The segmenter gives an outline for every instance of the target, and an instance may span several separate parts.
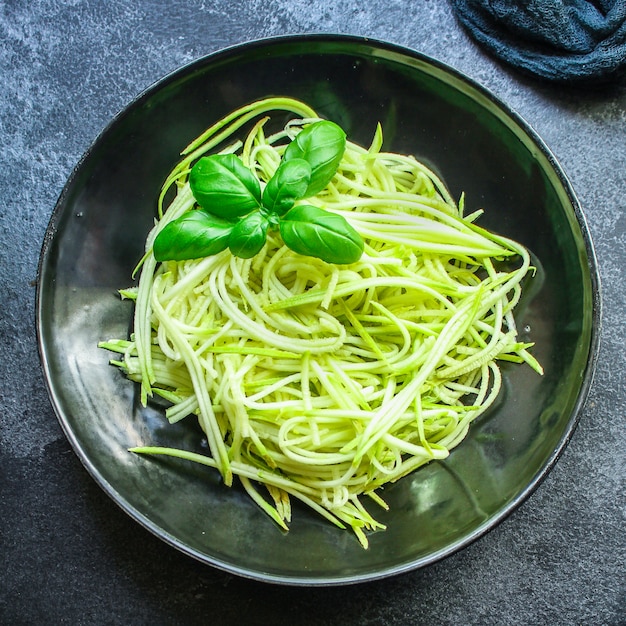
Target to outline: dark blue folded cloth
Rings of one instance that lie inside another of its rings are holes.
[[[562,81],[607,80],[621,73],[626,67],[626,0],[450,0],[460,21],[475,39],[502,60],[520,69],[550,80]]]

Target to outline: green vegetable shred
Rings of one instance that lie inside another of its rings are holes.
[[[99,345],[122,355],[114,363],[140,385],[143,404],[156,394],[167,400],[166,418],[172,423],[195,417],[207,439],[210,455],[147,445],[131,449],[136,453],[174,456],[215,468],[229,486],[235,476],[252,499],[284,530],[291,518],[290,498],[298,499],[340,528],[350,528],[365,548],[370,532],[385,528],[363,504],[368,500],[386,509],[382,488],[435,459],[445,459],[465,436],[472,422],[491,406],[501,390],[501,361],[527,363],[540,375],[541,367],[518,336],[514,311],[526,281],[532,279],[534,269],[524,246],[475,225],[479,212],[466,217],[436,175],[413,157],[384,151],[380,125],[367,148],[351,142],[336,124],[321,119],[307,104],[287,98],[268,98],[243,107],[213,125],[188,147],[162,189],[156,225],[148,235],[137,288],[124,290],[122,296],[135,299],[132,338],[107,341]],[[162,200],[173,187],[177,193],[165,211]],[[291,121],[277,128],[272,112]]]

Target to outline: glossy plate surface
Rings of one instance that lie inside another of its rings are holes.
[[[484,89],[454,71],[414,52],[371,40],[340,36],[297,36],[250,43],[203,58],[163,79],[134,101],[100,135],[74,171],[54,210],[41,254],[37,304],[38,343],[52,402],[67,437],[93,478],[132,518],[187,554],[226,571],[261,580],[291,584],[330,585],[375,579],[424,566],[456,551],[490,529],[524,500],[554,463],[573,432],[591,381],[598,347],[600,300],[595,259],[587,228],[571,188],[549,151],[523,121]],[[541,378],[525,366],[504,367],[505,384],[498,407],[475,424],[466,440],[443,463],[435,462],[384,490],[391,511],[375,513],[389,530],[370,535],[370,550],[364,551],[350,531],[341,531],[296,505],[290,532],[284,535],[238,488],[224,488],[213,471],[179,462],[141,458],[126,451],[134,445],[169,445],[204,451],[196,423],[190,419],[170,427],[158,408],[141,409],[136,387],[108,364],[110,354],[96,347],[99,341],[128,335],[132,307],[116,298],[116,289],[131,285],[131,275],[153,220],[159,187],[185,145],[218,118],[241,105],[271,94],[297,97],[342,126],[353,141],[368,144],[378,122],[383,123],[386,149],[415,155],[440,172],[455,197],[465,191],[467,211],[485,207],[480,224],[525,244],[540,262],[540,287],[519,313],[546,373]]]

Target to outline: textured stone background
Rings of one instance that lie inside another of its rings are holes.
[[[5,0],[0,3],[0,280],[3,299],[0,328],[0,623],[7,624],[423,624],[626,624],[625,366],[626,168],[626,84],[602,92],[557,88],[517,75],[485,55],[470,41],[443,0],[263,0],[221,1],[123,0]],[[595,241],[604,287],[604,314],[600,361],[592,390],[578,430],[554,470],[524,505],[491,533],[458,554],[424,570],[362,586],[324,589],[280,588],[242,580],[200,565],[160,542],[121,512],[86,473],[63,435],[50,406],[39,367],[34,328],[34,290],[40,246],[54,204],[73,166],[113,115],[150,84],[181,65],[222,47],[265,36],[305,32],[334,32],[364,35],[411,47],[439,59],[479,81],[516,110],[537,130],[562,164],[578,194]]]

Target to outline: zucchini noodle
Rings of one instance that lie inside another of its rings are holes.
[[[173,423],[195,414],[207,439],[211,456],[161,447],[132,448],[133,452],[174,456],[216,468],[228,486],[235,475],[255,502],[285,530],[291,518],[290,497],[297,498],[340,528],[351,528],[365,548],[369,545],[366,532],[384,528],[361,503],[364,495],[386,509],[379,490],[434,459],[443,459],[463,440],[471,424],[493,404],[501,389],[500,361],[525,362],[541,374],[541,367],[518,338],[513,312],[520,297],[523,279],[533,272],[528,252],[521,245],[476,226],[478,213],[464,217],[462,200],[458,207],[439,178],[415,158],[382,151],[382,131],[379,125],[368,149],[348,141],[343,159],[328,188],[306,202],[343,216],[363,238],[365,246],[361,260],[349,265],[335,265],[293,252],[283,244],[277,231],[270,232],[261,253],[250,259],[235,258],[228,250],[199,260],[156,262],[150,248],[157,234],[169,222],[195,207],[187,179],[192,162],[207,152],[236,152],[264,185],[275,172],[285,147],[304,125],[320,119],[307,105],[287,98],[269,98],[239,109],[207,130],[182,153],[184,158],[168,177],[159,199],[158,220],[147,240],[138,286],[122,292],[135,300],[134,329],[130,339],[105,341],[100,345],[123,356],[113,362],[132,380],[140,383],[143,404],[155,394],[167,400],[166,418]],[[288,120],[279,131],[266,135],[271,110]],[[165,211],[162,206],[172,189],[176,195]]]

